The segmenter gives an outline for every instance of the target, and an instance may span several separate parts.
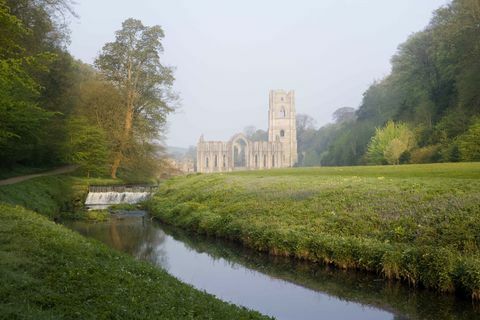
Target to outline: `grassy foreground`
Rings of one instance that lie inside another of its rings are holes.
[[[412,285],[421,285],[443,292],[455,292],[468,295],[475,300],[480,300],[480,163],[463,163],[378,167],[307,168],[240,172],[228,174],[194,175],[174,178],[163,185],[148,205],[153,215],[168,223],[200,232],[236,240],[252,248],[274,254],[327,263],[343,268],[366,270],[383,274],[386,278],[403,280]]]
[[[117,252],[96,241],[86,239],[78,234],[52,222],[40,215],[23,208],[0,203],[0,295],[0,318],[5,319],[195,319],[263,319],[261,315],[221,301],[208,294],[196,290],[148,263],[135,260],[131,257]]]

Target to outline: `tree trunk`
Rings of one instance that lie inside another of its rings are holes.
[[[128,67],[128,72],[126,84],[127,92],[127,102],[126,100],[127,111],[125,115],[124,130],[121,138],[118,152],[116,154],[112,165],[111,176],[114,180],[116,178],[117,171],[120,166],[123,156],[127,142],[130,136],[133,124],[134,106],[135,94],[135,87],[137,79],[132,83],[132,64],[129,60]]]
[[[114,179],[118,178],[116,177],[117,171],[120,166],[122,159],[125,147],[129,138],[132,129],[133,123],[133,116],[134,112],[133,103],[133,93],[128,93],[127,111],[125,117],[125,121],[124,128],[122,136],[120,143],[119,150],[116,154],[112,166],[111,173],[111,177]]]
[[[116,154],[112,165],[111,174],[111,178],[115,179],[117,178],[116,173],[117,175],[117,171],[120,165],[121,159],[121,153],[119,152],[117,153]]]

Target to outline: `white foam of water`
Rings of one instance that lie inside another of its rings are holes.
[[[90,208],[105,208],[109,205],[125,203],[134,204],[147,199],[150,194],[149,192],[89,192],[85,201],[85,205]]]

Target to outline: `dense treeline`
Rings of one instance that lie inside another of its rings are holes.
[[[159,141],[166,121],[166,115],[172,111],[176,98],[170,89],[174,79],[171,68],[160,64],[161,42],[164,33],[159,26],[146,27],[136,19],[127,19],[116,34],[115,41],[106,44],[97,58],[94,67],[74,59],[66,49],[69,40],[68,19],[75,16],[71,0],[0,0],[0,135],[0,171],[17,166],[38,167],[53,166],[65,163],[78,163],[87,175],[109,175],[115,177],[143,179],[157,173],[162,162],[158,160],[162,153]]]
[[[299,131],[299,142],[300,165],[344,165],[367,164],[442,162],[457,161],[480,161],[480,0],[454,0],[448,5],[437,10],[428,26],[422,31],[412,35],[406,42],[399,46],[398,52],[391,58],[392,70],[389,76],[372,84],[364,94],[362,104],[351,118],[336,118],[336,122],[316,130],[311,127],[304,131]],[[383,144],[379,142],[379,136],[383,136]]]

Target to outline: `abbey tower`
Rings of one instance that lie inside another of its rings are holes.
[[[292,167],[297,161],[297,144],[295,98],[295,94],[293,90],[287,92],[283,90],[271,90],[269,96],[269,122],[268,139],[270,142],[279,141],[283,144],[283,162],[285,166]]]

